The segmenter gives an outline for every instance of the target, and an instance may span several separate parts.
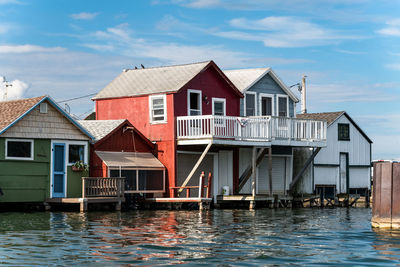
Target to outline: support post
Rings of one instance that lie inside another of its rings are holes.
[[[178,191],[178,195],[182,192],[183,188],[184,187],[185,187],[192,177],[203,160],[204,159],[212,144],[212,141],[210,141],[210,142],[205,149],[198,160],[193,168],[181,186],[181,187]]]
[[[211,196],[212,176],[211,171],[208,176],[208,181],[206,195],[207,198],[210,198]]]
[[[269,183],[269,195],[272,196],[273,189],[272,186],[272,147],[269,147],[268,150],[268,167]]]
[[[201,198],[203,197],[203,193],[204,189],[203,191],[204,183],[204,177],[205,175],[203,170],[200,176],[199,187],[199,192],[198,197]]]
[[[80,212],[86,212],[88,208],[87,198],[86,200],[85,198],[83,199],[82,200],[80,204]]]
[[[257,148],[255,147],[253,147],[252,152],[252,184],[251,182],[252,188],[252,194],[253,200],[250,201],[250,204],[249,209],[251,210],[255,209],[255,205],[256,189],[256,164],[257,152]]]

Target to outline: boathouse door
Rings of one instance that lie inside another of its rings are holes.
[[[348,193],[349,177],[348,158],[348,153],[340,153],[340,157],[339,176],[339,184],[340,192],[338,193]]]
[[[65,195],[66,189],[65,191],[66,186],[65,179],[66,181],[65,152],[65,144],[63,143],[54,143],[53,146],[52,153],[53,151],[52,174],[52,197],[55,198],[61,198],[65,197]]]

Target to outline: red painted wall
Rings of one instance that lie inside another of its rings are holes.
[[[188,116],[187,103],[187,90],[190,89],[202,90],[202,115],[212,115],[212,97],[219,98],[226,98],[226,116],[240,116],[240,98],[226,82],[225,80],[221,78],[217,71],[213,68],[210,67],[191,81],[175,95],[175,116]],[[207,96],[208,100],[204,101],[204,96]]]
[[[108,177],[106,165],[103,162],[97,155],[94,151],[102,151],[125,152],[135,152],[135,148],[137,152],[148,152],[153,153],[153,150],[146,141],[142,139],[139,135],[135,133],[133,139],[132,131],[127,131],[123,132],[124,126],[131,126],[127,123],[121,127],[105,139],[91,146],[90,167],[90,176],[95,177]]]

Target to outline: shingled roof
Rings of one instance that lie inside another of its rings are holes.
[[[224,73],[243,94],[262,78],[269,73],[272,78],[282,89],[284,91],[289,95],[294,102],[298,102],[300,100],[296,96],[283,82],[272,69],[268,67],[269,68],[260,68],[244,69],[228,70],[224,70]]]
[[[346,112],[344,111],[340,111],[336,112],[331,112],[317,113],[313,113],[297,114],[296,116],[297,118],[308,119],[319,120],[323,120],[327,121],[328,126],[331,124],[338,118]]]
[[[95,139],[94,141],[96,142],[100,140],[110,133],[124,122],[126,121],[125,119],[121,119],[119,120],[80,120],[78,121],[82,126],[86,128],[88,132],[93,135]]]
[[[0,133],[11,124],[17,120],[24,114],[37,104],[44,98],[47,96],[40,96],[38,97],[18,100],[4,101],[0,102]]]

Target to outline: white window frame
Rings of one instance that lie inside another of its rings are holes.
[[[190,107],[190,94],[193,93],[198,94],[199,96],[199,111],[200,111],[199,115],[202,115],[202,91],[200,90],[192,89],[188,89],[187,92],[187,115],[190,116],[191,116],[190,113],[191,108]]]
[[[70,145],[83,145],[84,147],[84,164],[88,164],[88,143],[84,141],[60,141],[60,143],[65,143],[66,147],[66,160],[67,166],[71,166],[75,164],[74,163],[70,163],[69,156],[69,149]]]
[[[254,116],[257,116],[258,112],[257,103],[257,93],[255,92],[247,91],[246,93],[245,91],[244,97],[245,95],[244,100],[244,113],[243,111],[244,116],[249,116],[247,115],[246,102],[247,94],[252,95],[254,95],[254,102],[255,108],[255,112]]]
[[[32,139],[8,139],[8,137],[5,141],[5,159],[10,160],[34,160],[34,140]],[[16,142],[30,142],[31,146],[31,155],[28,159],[28,157],[11,157],[7,156],[8,147],[8,143],[9,141]]]
[[[271,116],[275,116],[275,98],[273,94],[261,93],[259,95],[259,116],[263,116],[262,113],[262,97],[267,97],[271,98]],[[269,115],[264,115],[267,116]]]
[[[288,95],[281,94],[277,94],[276,97],[276,101],[277,103],[276,108],[277,106],[276,111],[276,116],[279,116],[279,98],[286,98],[286,102],[287,108],[286,107],[287,116],[285,117],[290,117],[289,112],[289,104]]]
[[[217,102],[223,102],[224,106],[224,115],[221,116],[226,116],[226,99],[224,98],[212,98],[212,115],[216,115],[214,113],[214,103]]]
[[[167,106],[166,95],[164,94],[162,95],[153,95],[149,96],[149,119],[151,124],[159,124],[166,123],[167,121]],[[153,113],[152,115],[153,109],[153,99],[157,99],[155,98],[162,98],[164,103],[164,119],[159,121],[153,121]]]

